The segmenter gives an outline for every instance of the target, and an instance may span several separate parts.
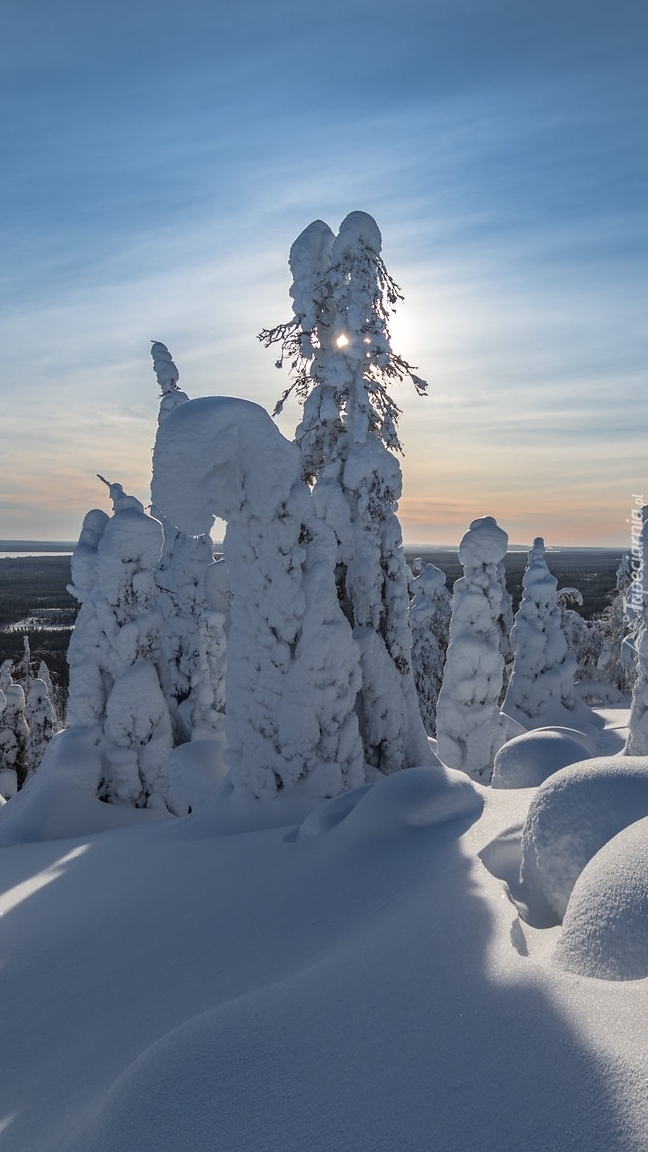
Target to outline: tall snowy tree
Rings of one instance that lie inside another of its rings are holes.
[[[300,477],[300,456],[260,406],[238,399],[211,396],[180,405],[159,427],[154,456],[153,495],[156,506],[185,533],[208,533],[216,515],[227,521],[223,554],[233,594],[228,642],[226,733],[230,779],[259,798],[299,784],[314,796],[329,797],[363,782],[362,748],[354,706],[359,683],[358,652],[338,602],[334,577],[336,543],[332,532],[314,515],[312,495]]]
[[[161,683],[173,722],[176,741],[208,737],[222,729],[224,718],[224,671],[226,648],[223,616],[207,603],[204,574],[214,560],[211,536],[204,534],[195,538],[180,532],[153,504],[151,512],[162,523],[164,534],[162,553],[155,571],[155,578],[158,589],[157,600],[162,618],[159,665]],[[161,392],[159,424],[179,405],[189,400],[187,394],[178,388],[179,372],[166,345],[154,341],[151,351],[154,369]]]
[[[575,707],[574,689],[575,659],[569,652],[563,628],[561,611],[557,598],[557,581],[551,574],[547,566],[543,538],[536,538],[533,547],[528,554],[528,561],[523,580],[523,594],[511,635],[514,657],[513,671],[503,707],[506,713],[527,728],[540,726],[551,710],[563,706],[570,710]]]
[[[343,220],[337,237],[323,221],[315,221],[295,240],[290,255],[294,320],[259,335],[266,345],[280,344],[280,365],[287,357],[294,377],[278,406],[278,411],[292,390],[305,399],[303,417],[296,433],[305,478],[312,483],[316,511],[334,532],[337,543],[336,568],[339,598],[361,651],[362,685],[357,704],[366,761],[386,773],[429,761],[431,754],[420,715],[412,671],[406,570],[399,522],[395,514],[402,484],[400,465],[393,453],[400,448],[396,427],[400,411],[388,391],[392,383],[409,377],[420,394],[427,385],[391,347],[388,321],[400,294],[381,258],[382,237],[374,219],[364,212],[353,212]]]
[[[507,738],[499,707],[503,679],[504,659],[501,652],[502,633],[500,624],[505,590],[502,585],[503,559],[507,551],[508,536],[491,515],[473,520],[459,545],[459,557],[465,575],[454,583],[450,637],[442,685],[437,704],[437,739],[439,756],[446,765],[462,770],[485,783],[490,779],[494,757]]]
[[[449,640],[449,629],[451,614],[451,597],[446,587],[445,574],[432,564],[421,565],[410,586],[412,594],[409,616],[412,635],[412,666],[422,719],[427,733],[432,736],[436,733],[436,706],[443,678],[443,672]]]
[[[605,680],[616,687],[626,696],[631,696],[637,674],[637,653],[636,642],[641,615],[632,607],[634,600],[634,589],[637,585],[631,565],[630,553],[625,553],[616,574],[616,589],[608,606],[595,621],[601,640],[601,649],[597,662],[598,672]],[[639,595],[636,602],[641,603]]]
[[[140,500],[126,494],[120,484],[108,484],[114,511],[111,518],[95,509],[86,516],[78,547],[73,554],[71,592],[82,602],[68,650],[70,677],[68,725],[97,726],[104,771],[99,788],[100,797],[111,802],[142,806],[153,796],[169,797],[164,766],[172,746],[170,718],[156,672],[161,622],[155,602],[154,570],[162,550],[163,534],[161,523],[145,513]]]

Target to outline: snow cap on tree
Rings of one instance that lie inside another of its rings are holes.
[[[153,367],[158,383],[163,394],[178,389],[179,372],[166,345],[158,341],[153,341],[151,349],[151,355],[153,359]]]
[[[158,417],[158,424],[178,405],[188,400],[187,394],[178,388],[179,372],[166,345],[158,341],[153,341],[151,349],[151,353],[153,360],[153,367],[162,394]]]

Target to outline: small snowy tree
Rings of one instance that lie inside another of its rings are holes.
[[[120,484],[108,484],[114,511],[111,519],[95,509],[86,516],[79,544],[73,555],[71,592],[82,602],[69,647],[70,685],[67,722],[71,727],[96,725],[100,733],[100,746],[105,769],[99,789],[100,797],[111,802],[142,805],[153,795],[169,796],[163,768],[172,745],[170,719],[161,691],[155,666],[159,654],[160,616],[156,607],[154,570],[161,554],[163,535],[161,523],[145,513],[140,500],[126,494]]]
[[[500,625],[504,590],[502,586],[502,561],[507,549],[508,536],[491,515],[473,520],[459,547],[459,556],[465,575],[454,584],[450,636],[443,681],[437,704],[437,739],[439,756],[444,763],[485,782],[490,779],[494,757],[505,740],[505,728],[499,709],[504,663],[501,651],[502,630]]]
[[[528,562],[523,579],[523,594],[511,635],[514,657],[513,671],[504,704],[504,711],[526,728],[538,727],[552,710],[563,706],[570,710],[575,707],[574,688],[575,658],[569,653],[562,625],[561,611],[557,598],[557,581],[551,574],[546,564],[543,538],[536,538],[533,547],[528,554]]]
[[[26,716],[29,728],[26,747],[26,777],[29,778],[39,767],[48,744],[57,729],[57,719],[55,710],[49,694],[47,684],[37,677],[32,679],[26,699]]]
[[[561,622],[568,650],[576,662],[575,677],[576,681],[596,675],[597,662],[602,648],[602,639],[598,628],[583,618],[577,609],[569,606],[574,604],[582,607],[583,601],[582,593],[577,588],[562,588],[557,591],[557,600],[561,613]]]
[[[25,714],[25,695],[22,686],[11,679],[7,684],[6,675],[3,690],[5,702],[0,719],[0,770],[10,769],[16,772],[17,787],[22,787],[27,775],[27,746],[29,735],[29,727]]]
[[[400,448],[396,427],[399,411],[388,390],[392,383],[409,377],[421,394],[426,384],[391,348],[388,320],[400,293],[381,259],[382,237],[374,219],[364,212],[353,212],[343,220],[337,237],[323,221],[315,221],[297,239],[290,250],[294,320],[259,335],[267,346],[278,342],[282,352],[278,364],[289,358],[293,379],[276,408],[278,412],[292,390],[305,399],[303,417],[296,433],[305,478],[312,482],[316,511],[335,533],[337,544],[336,569],[339,599],[361,651],[362,685],[357,704],[366,761],[386,773],[428,761],[431,755],[419,711],[411,665],[411,635],[408,622],[408,591],[400,527],[395,513],[402,483],[400,467],[393,453]]]
[[[421,565],[420,561],[416,561],[419,571],[410,584],[412,595],[409,614],[412,637],[412,667],[422,719],[427,733],[433,737],[436,730],[436,706],[443,678],[443,672],[449,640],[449,629],[451,614],[451,597],[446,587],[445,574],[432,564]]]
[[[227,521],[223,554],[233,595],[228,639],[226,732],[227,756],[232,782],[261,798],[301,783],[313,796],[330,797],[363,781],[362,749],[354,707],[359,681],[357,648],[339,605],[333,576],[336,546],[334,535],[314,514],[312,496],[300,477],[299,452],[282,436],[262,407],[243,400],[211,396],[180,405],[159,427],[154,456],[153,497],[166,516],[187,533],[208,533],[216,515]]]
[[[158,590],[157,601],[162,619],[159,666],[161,683],[173,722],[176,741],[213,736],[222,729],[224,718],[224,671],[226,647],[223,616],[207,604],[204,573],[214,560],[211,536],[204,534],[195,538],[180,532],[154,504],[151,513],[162,523],[164,534],[162,553],[155,571],[155,578]],[[154,369],[161,391],[158,425],[179,405],[187,401],[189,396],[178,388],[179,372],[166,346],[155,341],[151,349]]]

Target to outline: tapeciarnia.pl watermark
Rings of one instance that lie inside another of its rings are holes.
[[[632,574],[632,582],[628,588],[627,599],[628,607],[638,610],[643,609],[644,599],[644,585],[643,580],[644,560],[643,549],[644,501],[643,494],[631,494],[635,504],[630,511],[630,518],[625,521],[630,524],[631,547],[630,552],[630,567]]]

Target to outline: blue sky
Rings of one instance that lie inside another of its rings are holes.
[[[272,407],[285,382],[255,334],[290,315],[288,253],[292,240],[313,218],[323,218],[334,228],[354,208],[374,214],[383,234],[385,261],[406,295],[394,324],[394,345],[430,381],[427,399],[401,388],[404,485],[401,515],[406,542],[456,542],[474,516],[493,514],[516,543],[544,534],[549,543],[626,544],[632,493],[648,494],[646,336],[648,12],[644,3],[561,0],[329,0],[326,6],[297,0],[168,3],[79,0],[59,5],[23,0],[0,17],[2,157],[0,185],[2,398],[0,537],[74,538],[87,508],[107,503],[97,470],[147,499],[158,399],[148,348],[152,338],[169,345],[189,394],[232,393]],[[300,414],[296,405],[285,410],[281,428],[291,436]]]

